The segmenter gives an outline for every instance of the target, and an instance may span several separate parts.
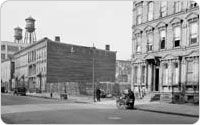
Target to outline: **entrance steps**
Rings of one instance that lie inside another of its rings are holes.
[[[146,93],[144,97],[140,99],[142,100],[140,101],[149,102],[156,101],[160,101],[160,94],[158,93]]]

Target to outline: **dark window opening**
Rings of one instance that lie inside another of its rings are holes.
[[[5,54],[1,54],[1,59],[5,59]]]
[[[148,44],[147,46],[147,50],[150,51],[152,51],[152,44]]]
[[[5,49],[5,45],[1,45],[1,50],[4,51]]]
[[[198,4],[196,2],[192,1],[191,0],[190,8],[193,8],[198,6]]]
[[[197,43],[197,38],[191,38],[191,44]]]
[[[165,39],[161,40],[161,49],[164,49],[165,47],[165,40],[163,40]]]
[[[180,46],[180,40],[175,40],[175,45],[173,46],[178,47]]]

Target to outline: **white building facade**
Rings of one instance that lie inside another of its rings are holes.
[[[159,100],[171,102],[198,102],[199,86],[199,8],[198,4],[193,1],[133,1],[133,23],[132,54],[132,88],[137,94],[144,90],[147,94],[151,94],[151,97],[157,96]]]

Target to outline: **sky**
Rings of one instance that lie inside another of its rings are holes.
[[[132,35],[131,37],[132,28],[131,30],[132,22],[132,1],[6,1],[1,6],[1,41],[14,41],[14,28],[18,26],[23,29],[23,37],[25,33],[25,18],[31,16],[36,20],[35,25],[36,29],[35,31],[37,40],[47,37],[53,40],[55,36],[60,36],[61,42],[73,44],[78,45],[89,46],[93,46],[94,42],[95,47],[101,49],[105,49],[105,45],[109,43],[111,51],[117,51],[117,59],[124,60],[130,59],[131,57],[132,44],[131,43]]]

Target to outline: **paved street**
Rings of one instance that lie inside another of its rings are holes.
[[[1,109],[2,116],[2,120],[7,123],[26,124],[33,123],[31,124],[37,123],[46,124],[44,123],[55,124],[63,123],[68,124],[107,124],[145,124],[192,124],[196,122],[199,118],[174,115],[159,113],[152,112],[137,110],[118,110],[115,106],[111,105],[95,104],[77,103],[73,103],[66,101],[39,98],[23,96],[1,95],[2,106]]]

